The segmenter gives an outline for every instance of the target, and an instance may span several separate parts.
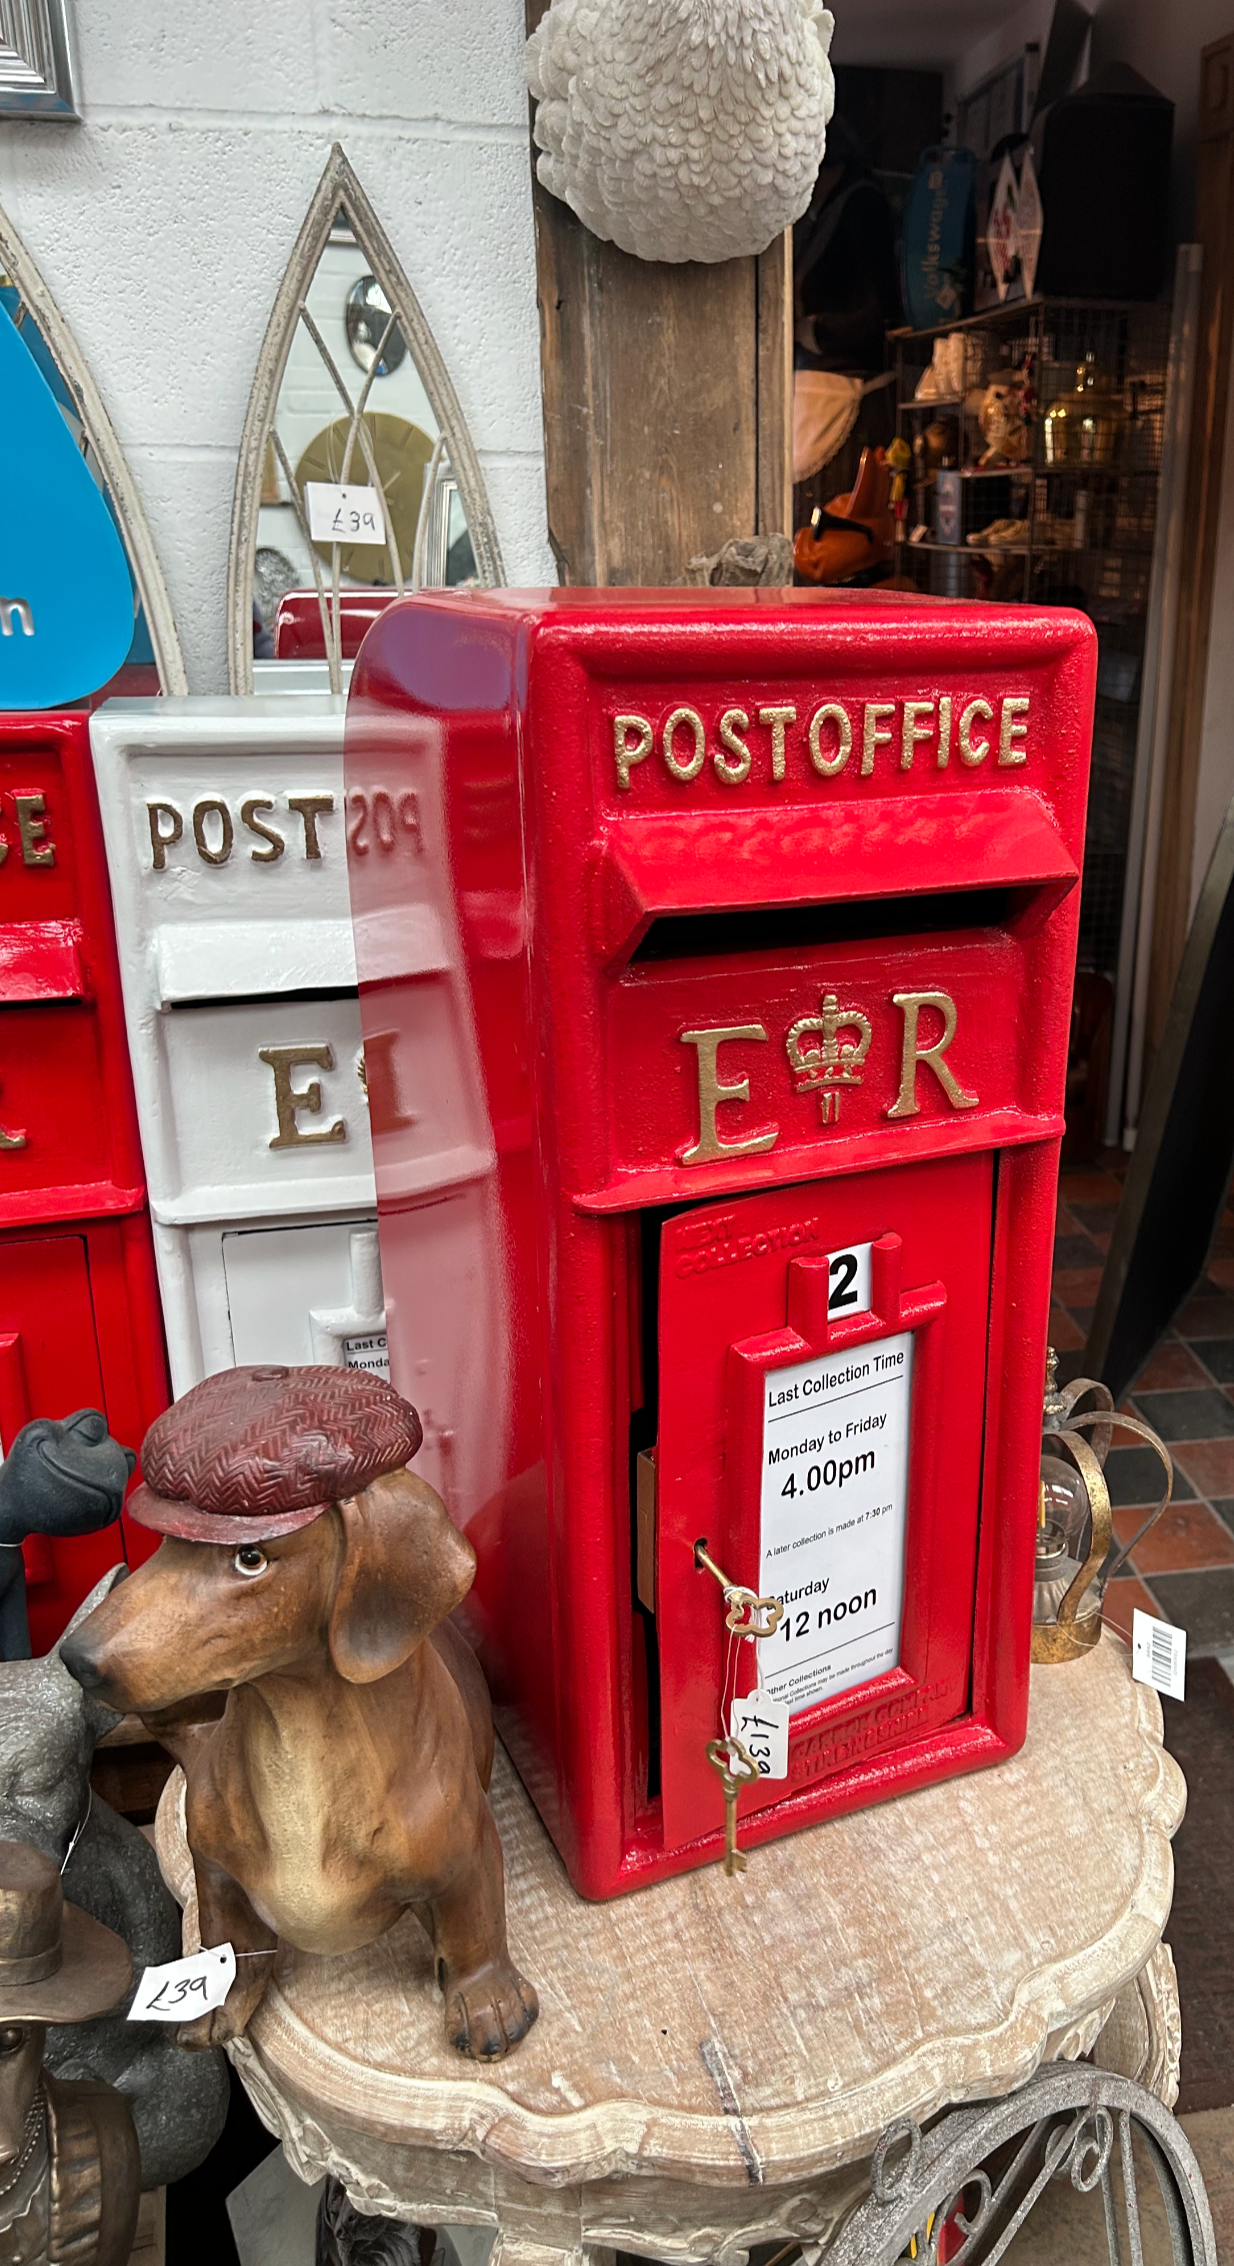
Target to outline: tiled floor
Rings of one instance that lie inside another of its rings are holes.
[[[1224,1214],[1207,1273],[1132,1385],[1124,1406],[1152,1426],[1169,1448],[1175,1465],[1174,1501],[1108,1591],[1104,1615],[1130,1639],[1133,1608],[1156,1613],[1187,1631],[1189,1656],[1218,1655],[1234,1670],[1234,1206]],[[1056,1239],[1051,1337],[1064,1380],[1078,1373],[1127,1160],[1110,1155],[1100,1166],[1062,1173]],[[1117,1533],[1125,1541],[1135,1533],[1160,1493],[1160,1462],[1149,1448],[1114,1445],[1106,1465]]]

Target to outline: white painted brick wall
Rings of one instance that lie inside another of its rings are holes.
[[[235,459],[254,367],[271,302],[332,141],[340,140],[392,240],[440,345],[483,465],[510,582],[532,584],[556,579],[545,527],[538,328],[520,0],[210,0],[73,0],[84,120],[80,126],[0,124],[0,196],[57,298],[97,378],[149,515],[177,618],[192,692],[226,690],[224,596]]]

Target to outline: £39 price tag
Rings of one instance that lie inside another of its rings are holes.
[[[773,1698],[763,1690],[756,1690],[746,1697],[733,1700],[730,1717],[731,1736],[740,1740],[756,1763],[761,1776],[772,1779],[786,1778],[788,1771],[788,1746],[789,1710],[787,1703]]]
[[[1133,1608],[1133,1678],[1180,1702],[1185,1696],[1186,1631]]]
[[[308,511],[310,534],[313,542],[368,543],[384,544],[386,538],[384,522],[377,492],[372,486],[311,482],[306,482],[304,491]]]
[[[236,1976],[236,1955],[230,1942],[159,1966],[146,1966],[126,2019],[130,2020],[187,2022],[222,2005]]]

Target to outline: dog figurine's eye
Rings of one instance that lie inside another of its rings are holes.
[[[245,1577],[252,1578],[264,1572],[267,1568],[269,1562],[264,1552],[255,1544],[241,1546],[236,1552],[233,1561],[235,1571]]]

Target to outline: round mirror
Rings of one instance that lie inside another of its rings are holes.
[[[367,373],[376,365],[376,375],[384,378],[400,367],[407,353],[406,341],[398,324],[390,325],[391,308],[381,286],[371,273],[358,278],[348,291],[345,308],[345,330],[350,351],[356,364]]]

